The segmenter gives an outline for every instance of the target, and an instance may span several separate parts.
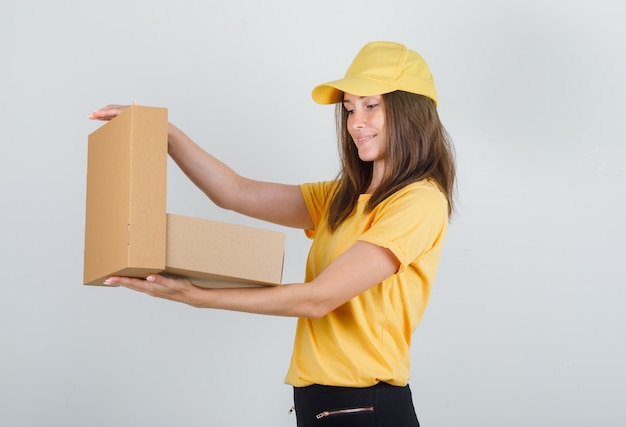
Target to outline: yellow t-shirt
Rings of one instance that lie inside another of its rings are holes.
[[[360,195],[355,212],[333,234],[328,230],[326,219],[332,182],[302,184],[301,189],[308,209],[315,224],[315,229],[306,231],[307,236],[313,239],[306,267],[306,281],[310,281],[322,272],[329,264],[358,240],[367,242],[390,249],[401,263],[398,272],[344,304],[320,319],[298,319],[292,359],[285,382],[297,387],[315,384],[356,387],[367,387],[381,381],[400,386],[407,385],[410,373],[410,347],[412,334],[423,316],[439,262],[448,222],[447,200],[436,184],[427,179],[406,186],[383,201],[370,213],[363,212],[370,195]]]

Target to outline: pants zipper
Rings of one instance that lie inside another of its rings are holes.
[[[330,416],[336,415],[347,414],[351,414],[365,412],[372,412],[374,411],[374,407],[362,407],[364,408],[342,409],[343,410],[325,411],[320,413],[316,415],[316,418],[319,419]]]

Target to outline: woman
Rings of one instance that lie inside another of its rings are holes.
[[[186,174],[218,206],[281,225],[303,229],[313,241],[307,263],[305,282],[275,287],[231,289],[202,289],[185,279],[174,279],[151,274],[145,280],[113,276],[104,282],[199,307],[298,317],[294,348],[286,383],[293,385],[298,426],[419,426],[408,385],[411,335],[423,315],[440,258],[453,198],[455,171],[452,148],[436,110],[437,97],[429,67],[418,54],[395,42],[371,42],[360,50],[344,78],[315,87],[312,99],[321,104],[335,104],[342,168],[336,180],[295,186],[245,179],[199,147],[175,126],[169,124],[169,154]],[[109,106],[91,114],[91,119],[110,120],[123,110],[123,106]]]

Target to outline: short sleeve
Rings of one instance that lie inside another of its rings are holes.
[[[314,223],[314,228],[310,230],[305,230],[305,233],[308,238],[313,238],[319,225],[328,211],[328,207],[330,202],[330,195],[333,185],[333,181],[323,181],[325,182],[309,183],[300,184],[300,188],[306,205],[310,215]]]
[[[437,187],[427,182],[412,184],[397,192],[381,203],[372,211],[370,226],[359,239],[388,249],[392,251],[401,264],[399,272],[405,270],[407,266],[430,252],[433,248],[441,246],[446,232],[448,220],[448,211],[447,200],[443,194]]]

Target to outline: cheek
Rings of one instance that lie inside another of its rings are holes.
[[[349,133],[352,133],[353,131],[353,125],[354,121],[353,116],[351,116],[349,115],[346,120],[346,127]]]
[[[353,140],[354,140],[355,135],[355,131],[349,119],[348,120],[346,126],[347,133],[348,133]]]
[[[380,129],[384,134],[385,128],[385,119],[384,115],[381,110],[379,115],[376,118],[376,124],[379,130]]]

